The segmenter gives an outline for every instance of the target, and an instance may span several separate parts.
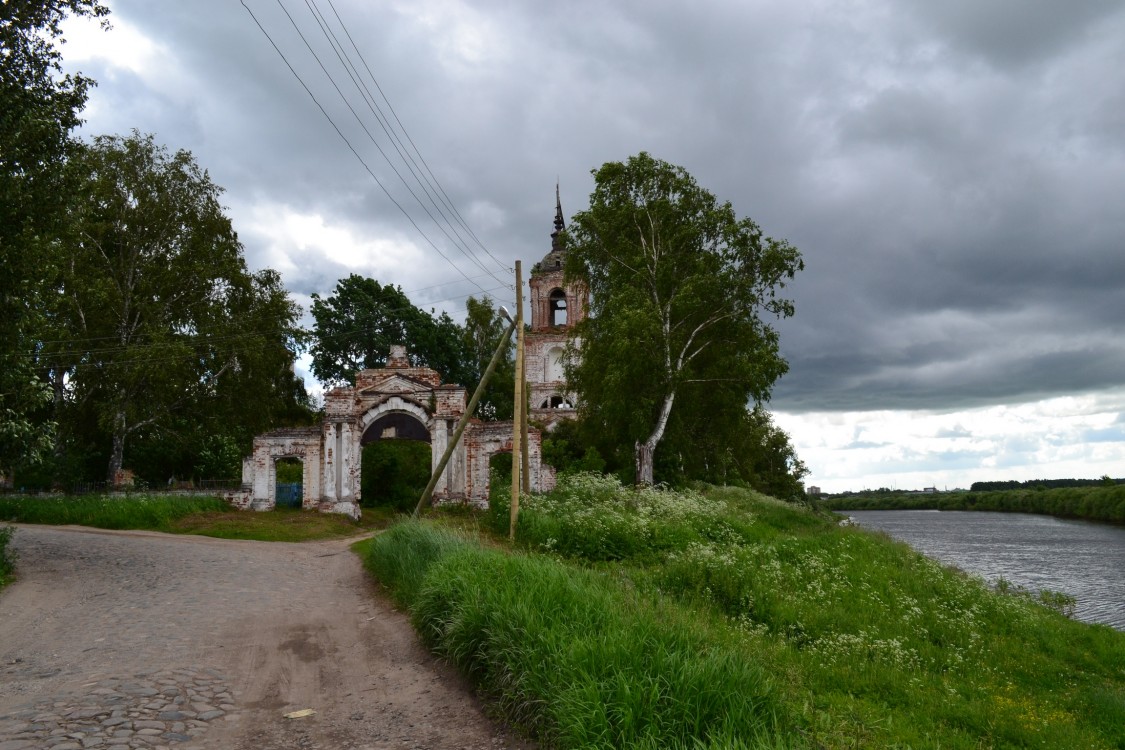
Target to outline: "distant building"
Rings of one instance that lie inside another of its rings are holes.
[[[809,486],[807,489],[807,494],[812,495],[818,496],[822,494],[820,486]]]
[[[923,489],[923,493],[936,494],[938,491],[936,487],[927,487]]]

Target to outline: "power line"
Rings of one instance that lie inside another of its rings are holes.
[[[488,292],[472,279],[431,239],[372,169],[317,97],[245,0],[241,0],[241,4],[284,62],[287,67],[351,152],[388,198],[435,251],[464,278],[474,284],[483,294]],[[321,60],[281,0],[276,1],[305,45],[364,131],[399,179],[430,218],[456,247],[490,277],[507,286],[507,282],[499,278],[482,265],[476,257],[459,244],[428,209],[379,145]],[[327,37],[332,29],[325,30],[323,23],[318,21]],[[423,188],[433,203],[433,198],[423,184]],[[333,48],[340,57],[340,52],[334,43]],[[418,180],[417,174],[412,170],[412,175]]]
[[[314,0],[303,0],[351,81],[372,114],[390,141],[402,162],[434,208],[454,233],[457,239],[446,235],[450,240],[455,242],[466,257],[487,273],[494,273],[487,270],[476,256],[472,253],[457,227],[460,226],[468,233],[505,274],[512,273],[512,269],[499,262],[480,242],[448,198],[437,179],[430,171],[429,178],[420,168],[416,160],[397,133],[388,116],[384,113],[334,30]],[[342,30],[352,44],[358,55],[358,49],[352,40],[346,26],[332,7]],[[396,120],[407,139],[413,146],[413,142],[396,114]],[[372,142],[390,164],[390,161],[386,154],[372,138]],[[459,221],[455,224],[446,211],[446,206]],[[383,98],[393,115],[393,109],[384,94]],[[368,73],[378,89],[378,84],[371,75],[368,67]],[[322,70],[332,78],[322,64]],[[437,220],[431,213],[431,219]],[[358,115],[352,110],[357,119]],[[418,153],[419,160],[422,154]],[[423,204],[423,209],[428,211]]]
[[[442,197],[444,202],[458,219],[460,223],[481,249],[502,269],[510,273],[514,272],[513,268],[497,259],[479,239],[457,209],[431,169],[401,121],[386,95],[379,84],[367,62],[338,13],[332,0],[327,0],[328,4],[371,80],[400,129],[420,161]]]

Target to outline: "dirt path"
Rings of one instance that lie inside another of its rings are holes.
[[[373,585],[346,541],[294,544],[228,541],[199,537],[24,525],[14,534],[20,580],[0,593],[0,750],[88,748],[266,749],[483,748],[524,747],[490,721],[458,675],[429,655],[419,644],[409,622]],[[304,708],[317,713],[290,720],[283,715]]]

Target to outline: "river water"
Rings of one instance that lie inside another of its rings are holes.
[[[1125,631],[1125,527],[1021,513],[910,510],[868,511],[839,511],[865,528],[881,530],[932,558],[982,577],[992,584],[999,578],[1035,591],[1046,589],[1069,594],[1077,598],[1075,617],[1083,621],[1103,623]]]

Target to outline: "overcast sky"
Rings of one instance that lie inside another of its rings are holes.
[[[507,303],[506,268],[518,257],[528,266],[549,251],[557,179],[566,216],[587,206],[592,168],[644,151],[686,168],[706,188],[803,252],[807,268],[789,287],[797,315],[779,324],[790,371],[776,386],[771,406],[812,471],[807,481],[828,491],[869,488],[967,487],[974,480],[1125,476],[1125,4],[1119,0],[914,0],[547,3],[345,0],[219,0],[106,0],[112,11],[110,32],[85,22],[67,25],[66,63],[99,80],[86,113],[86,134],[148,132],[172,149],[190,149],[221,187],[251,268],[274,267],[301,304],[353,271],[401,286],[417,304],[461,314],[466,296],[487,291]],[[326,40],[312,11],[317,9],[362,73],[384,114],[388,103],[476,239],[434,223],[379,153],[395,150]],[[332,76],[322,71],[298,29]]]

